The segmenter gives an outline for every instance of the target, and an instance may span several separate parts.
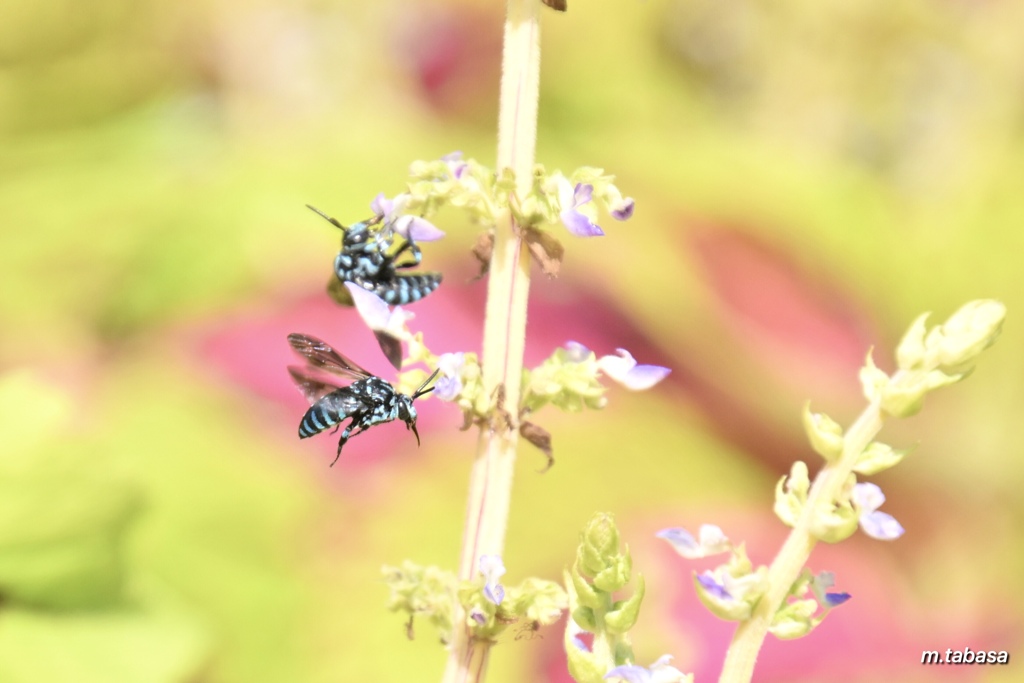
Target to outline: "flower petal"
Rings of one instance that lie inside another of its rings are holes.
[[[560,219],[568,230],[573,234],[579,237],[590,237],[603,236],[605,233],[600,227],[591,221],[589,217],[573,208],[564,210],[560,214]]]
[[[732,600],[732,595],[726,589],[724,585],[718,582],[713,573],[709,569],[703,573],[697,576],[697,580],[705,590],[709,594],[721,600]]]
[[[680,527],[666,528],[656,533],[655,536],[667,541],[679,555],[687,559],[697,559],[704,556],[703,550],[695,538],[686,530]]]
[[[573,192],[573,208],[577,208],[591,201],[593,193],[593,185],[589,184],[577,183]]]
[[[870,483],[859,483],[854,486],[852,498],[854,504],[862,516],[873,512],[879,508],[885,501],[885,497],[881,489],[876,484]]]
[[[843,592],[841,593],[825,593],[825,602],[828,607],[835,607],[844,603],[852,597],[850,593]]]
[[[638,365],[630,353],[624,349],[617,349],[618,356],[605,356],[598,360],[598,364],[602,371],[615,381],[632,390],[642,390],[650,388],[659,382],[672,371],[668,368],[652,365]]]
[[[879,540],[895,540],[904,534],[905,530],[894,517],[886,513],[876,511],[860,516],[860,525],[863,531],[868,535]]]
[[[611,670],[603,677],[605,680],[617,678],[628,683],[651,683],[652,678],[649,670],[643,667],[636,665],[622,665]]]
[[[505,592],[503,587],[501,584],[493,583],[487,583],[484,587],[483,592],[486,599],[496,605],[500,605],[504,598]]]
[[[628,372],[625,378],[621,383],[627,388],[631,390],[638,391],[649,389],[665,378],[672,371],[668,368],[654,365],[648,365],[637,365]]]
[[[569,340],[565,343],[564,347],[567,352],[567,359],[571,362],[577,363],[582,362],[588,358],[591,352],[589,348],[577,342]]]
[[[370,206],[374,214],[378,216],[383,216],[389,214],[393,209],[394,201],[387,198],[383,192],[381,192],[375,197]]]
[[[437,380],[434,386],[433,395],[443,401],[452,401],[456,399],[461,392],[463,386],[460,377],[443,376]]]
[[[635,203],[632,197],[628,197],[623,200],[621,204],[611,207],[610,212],[615,220],[624,221],[632,217],[635,207]]]
[[[444,232],[425,219],[421,217],[410,215],[404,215],[395,219],[392,225],[393,230],[408,240],[414,242],[428,242],[440,240],[445,236]]]

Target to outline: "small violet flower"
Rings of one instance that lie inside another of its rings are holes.
[[[675,549],[678,554],[687,559],[697,559],[729,551],[732,547],[731,543],[718,526],[710,524],[703,524],[699,530],[699,542],[686,530],[678,527],[664,529],[656,533],[656,537],[664,539]]]
[[[724,582],[719,582],[712,570],[706,570],[702,574],[698,575],[696,579],[706,591],[709,594],[720,600],[732,600],[733,597],[726,587]]]
[[[828,609],[841,605],[852,597],[851,594],[845,592],[839,593],[826,591],[835,585],[835,577],[833,572],[824,571],[815,575],[811,583],[812,591],[820,604],[822,604]]]
[[[621,203],[610,208],[610,213],[616,220],[623,221],[627,220],[632,217],[635,206],[634,199],[626,197]]]
[[[616,679],[630,683],[680,683],[691,680],[691,677],[683,673],[668,663],[672,660],[672,655],[663,655],[648,668],[636,665],[625,665],[616,667],[604,675],[604,680]]]
[[[485,583],[483,592],[486,599],[496,605],[500,605],[505,595],[504,587],[498,583],[498,579],[505,574],[506,570],[500,557],[496,555],[481,555],[478,562],[479,571],[485,577]]]
[[[654,365],[639,365],[629,352],[621,348],[617,350],[618,356],[604,356],[598,360],[598,365],[604,373],[627,388],[633,390],[644,390],[653,386],[662,380],[672,371],[668,368]]]
[[[439,358],[437,367],[440,371],[441,376],[434,385],[434,396],[444,401],[454,401],[462,391],[463,385],[461,379],[461,374],[466,355],[462,352],[442,354]]]
[[[445,162],[451,175],[455,180],[460,179],[463,173],[468,166],[468,163],[462,160],[462,151],[454,151],[441,157],[441,160]]]
[[[567,352],[567,360],[574,363],[579,363],[584,361],[590,356],[591,352],[589,348],[575,341],[569,341],[565,343],[564,347]]]
[[[343,284],[351,295],[356,308],[364,322],[373,332],[382,332],[397,339],[408,339],[411,335],[406,325],[407,321],[415,317],[413,313],[404,311],[400,306],[390,309],[387,303],[375,294],[354,283],[347,282]]]
[[[880,488],[872,483],[859,483],[854,486],[852,497],[853,502],[859,514],[860,527],[868,535],[879,540],[893,540],[903,535],[904,530],[897,520],[890,515],[876,510],[885,502],[885,497]]]
[[[579,237],[591,237],[604,235],[604,231],[597,225],[583,212],[577,210],[592,200],[593,185],[579,183],[573,188],[566,179],[562,178],[558,182],[560,204],[561,208],[560,219],[570,232]]]
[[[384,194],[380,192],[371,203],[371,210],[378,216],[383,217],[384,225],[411,242],[427,242],[439,240],[444,237],[445,233],[424,218],[404,213],[411,196],[405,192],[392,199],[386,198]]]

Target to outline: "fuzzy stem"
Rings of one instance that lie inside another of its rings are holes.
[[[496,223],[494,249],[490,263],[484,337],[482,374],[486,393],[494,398],[504,393],[504,407],[515,421],[519,402],[525,335],[530,259],[510,214]],[[538,0],[508,0],[508,12],[505,26],[499,121],[497,172],[509,167],[515,174],[518,194],[523,197],[530,190],[534,163],[539,87],[539,11],[541,4]],[[459,571],[461,581],[475,578],[479,556],[486,554],[502,555],[509,509],[518,432],[485,425],[480,428],[477,455],[472,468]],[[467,616],[456,606],[455,626],[443,683],[480,683],[484,679],[490,643],[473,640],[465,626]]]
[[[882,411],[878,403],[873,401],[861,414],[845,434],[843,452],[838,460],[825,466],[818,474],[810,490],[801,516],[770,566],[768,574],[769,588],[756,605],[750,618],[738,626],[726,656],[719,683],[746,683],[751,680],[756,659],[774,617],[806,563],[817,541],[809,531],[814,513],[821,501],[834,501],[853,469],[859,456],[880,431],[883,423]]]

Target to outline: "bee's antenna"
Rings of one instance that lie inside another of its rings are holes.
[[[421,396],[433,391],[434,387],[432,386],[428,389],[424,389],[427,385],[431,383],[438,374],[441,368],[437,368],[420,386],[410,399],[414,400]]]
[[[312,205],[307,204],[306,207],[313,211],[332,224],[343,231],[347,228],[334,218],[326,214]]]

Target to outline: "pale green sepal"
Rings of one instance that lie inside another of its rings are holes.
[[[694,584],[698,597],[708,610],[720,618],[729,621],[744,621],[751,617],[753,608],[763,594],[767,587],[766,574],[766,567],[761,567],[757,572],[742,577],[730,579],[729,589],[744,593],[748,596],[743,599],[721,598],[708,592],[698,580],[698,575],[694,572]]]
[[[889,384],[890,380],[889,376],[884,372],[875,366],[872,356],[872,349],[869,350],[866,356],[865,365],[859,370],[859,378],[861,382],[864,395],[869,402],[874,403],[880,403],[883,397],[883,393]]]
[[[856,483],[856,477],[851,473],[846,481],[837,501],[821,501],[816,507],[813,513],[808,531],[816,538],[825,542],[834,543],[844,540],[852,535],[858,529],[859,517],[851,502],[852,489]]]
[[[593,609],[584,606],[580,606],[572,610],[571,615],[572,619],[584,629],[592,632],[597,629],[597,621]]]
[[[824,413],[812,413],[809,402],[804,405],[803,423],[809,440],[813,449],[827,461],[831,462],[840,456],[843,450],[844,438],[842,427]]]
[[[927,331],[925,322],[931,313],[923,313],[915,319],[897,347],[896,354],[897,365],[902,370],[910,371],[921,368],[926,361],[926,351],[925,336]]]
[[[600,609],[606,606],[607,602],[607,598],[598,594],[594,589],[595,588],[578,573],[578,565],[570,572],[566,572],[566,583],[571,585],[578,604],[593,609]]]
[[[857,473],[868,476],[876,474],[892,467],[899,463],[909,453],[911,449],[895,449],[886,444],[878,442],[871,442],[860,455],[852,470]]]
[[[640,608],[645,592],[645,583],[642,575],[638,575],[636,587],[633,594],[629,599],[615,603],[612,610],[605,615],[605,626],[610,633],[623,634],[629,631],[635,624],[638,617]]]
[[[581,649],[574,644],[572,631],[567,627],[564,638],[564,646],[567,656],[568,671],[577,683],[604,683],[603,677],[609,668],[591,653]]]
[[[793,465],[789,477],[783,476],[776,485],[774,511],[783,523],[791,527],[795,526],[801,514],[806,501],[810,483],[808,469],[805,463],[797,460]]]
[[[811,632],[816,624],[813,616],[818,609],[818,603],[812,599],[804,599],[785,604],[776,614],[768,631],[778,638],[784,640],[799,638],[804,636]]]

